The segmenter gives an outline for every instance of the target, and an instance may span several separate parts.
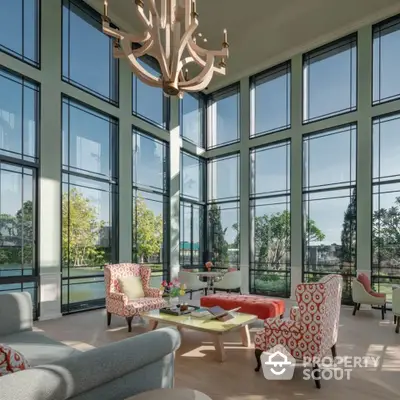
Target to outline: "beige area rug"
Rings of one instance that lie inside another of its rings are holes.
[[[352,400],[389,400],[400,399],[400,334],[395,334],[392,313],[388,312],[386,320],[380,320],[380,310],[362,310],[353,318],[351,307],[342,307],[339,337],[337,348],[338,356],[370,356],[379,357],[379,363],[376,367],[356,368],[350,373],[350,379],[322,381],[322,389],[316,389],[314,383],[303,379],[303,366],[296,367],[294,378],[289,381],[266,381],[261,372],[255,373],[254,348],[242,348],[239,331],[227,335],[225,341],[227,360],[223,363],[215,362],[213,343],[206,333],[182,330],[182,345],[177,353],[176,362],[176,386],[193,388],[202,391],[215,400],[286,400],[290,399],[307,400],[347,399]],[[46,335],[83,351],[127,338],[133,335],[144,333],[148,327],[142,325],[134,326],[132,333],[128,333],[124,320],[114,316],[110,328],[106,327],[106,314],[104,309],[66,316],[57,320],[36,322],[36,329],[44,331]],[[260,328],[261,321],[250,329],[253,332]],[[287,308],[292,304],[288,299]]]

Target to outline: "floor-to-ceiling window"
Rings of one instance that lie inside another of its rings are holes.
[[[117,172],[118,124],[116,120],[108,116],[68,98],[64,98],[62,113],[62,311],[67,312],[104,305],[105,292],[104,285],[104,265],[118,261],[117,246],[117,191],[118,187]]]
[[[344,286],[343,301],[350,301],[352,277],[356,274],[356,153],[357,130],[355,125],[351,125],[303,137],[303,160],[304,164],[303,177],[303,222],[304,230],[303,234],[304,248],[304,277],[306,281],[317,281],[326,274],[335,273],[343,274],[344,280]]]
[[[208,251],[208,260],[213,262],[214,266],[220,268],[237,267],[239,264],[240,255],[239,251],[240,247],[239,202],[240,187],[239,176],[239,162],[240,158],[238,154],[234,154],[226,157],[212,159],[208,161],[208,203],[207,207]]]
[[[372,171],[373,193],[372,228],[372,284],[379,291],[387,294],[387,298],[390,303],[392,296],[392,285],[400,283],[400,165],[399,161],[400,147],[400,113],[379,116],[373,120],[373,167]],[[373,105],[379,104],[398,99],[400,95],[400,79],[395,65],[399,62],[400,36],[400,18],[397,17],[374,26],[373,31]]]
[[[21,76],[0,69],[0,292],[28,291],[31,295],[36,316],[38,300],[38,282],[37,235],[37,171],[39,166],[38,139],[39,114],[38,110],[39,88],[37,84]]]
[[[39,17],[40,11],[39,5],[41,0],[2,0],[1,6],[3,11],[0,14],[0,50],[4,51],[17,58],[23,61],[38,67],[40,62],[39,55],[39,25],[40,21]]]
[[[253,149],[250,154],[251,166],[250,213],[251,232],[250,237],[250,292],[285,297],[290,297],[290,231],[291,217],[290,212],[290,141],[285,141],[278,143]]]
[[[202,267],[205,259],[205,198],[205,162],[200,158],[185,152],[181,152],[181,180],[180,203],[180,265],[185,268],[190,269]]]
[[[134,262],[150,266],[152,270],[152,286],[159,286],[162,279],[168,276],[168,222],[169,218],[168,207],[168,149],[167,144],[144,133],[134,130],[133,135],[133,247],[132,258]]]
[[[113,57],[113,40],[102,32],[102,24],[101,15],[97,13],[83,2],[79,0],[63,0],[62,25],[62,76],[63,80],[101,98],[115,105],[118,105],[118,72],[119,66],[118,59]]]

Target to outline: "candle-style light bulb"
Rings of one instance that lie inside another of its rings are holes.
[[[184,78],[187,82],[188,78],[188,69],[185,69],[184,74]]]
[[[104,0],[104,16],[107,17],[108,17],[108,1],[106,0]]]
[[[227,31],[225,28],[223,32],[224,36],[224,40],[223,40],[226,44],[228,41],[227,35]]]

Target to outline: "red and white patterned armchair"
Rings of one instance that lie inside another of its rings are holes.
[[[157,309],[164,307],[166,303],[163,299],[159,288],[149,288],[151,273],[151,269],[137,264],[123,263],[123,264],[106,265],[104,271],[106,291],[107,326],[111,324],[111,317],[113,313],[126,319],[128,326],[128,331],[131,332],[131,325],[133,317],[138,316],[142,313]],[[129,276],[136,276],[141,278],[144,293],[145,297],[133,300],[129,300],[127,296],[121,292],[118,279]]]
[[[312,359],[316,386],[320,389],[320,371],[317,363],[330,349],[334,358],[336,357],[336,345],[338,334],[343,280],[341,275],[328,275],[318,282],[314,283],[304,283],[297,285],[296,292],[297,307],[292,307],[290,311],[290,318],[283,319],[275,318],[267,318],[264,322],[264,330],[257,332],[254,339],[257,364],[256,371],[261,368],[261,354],[277,345],[283,346],[295,359],[308,361]]]

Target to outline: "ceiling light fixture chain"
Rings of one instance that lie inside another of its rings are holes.
[[[194,33],[199,25],[196,0],[158,0],[161,4],[160,13],[155,0],[133,0],[139,16],[145,27],[144,33],[140,37],[112,27],[108,12],[108,0],[104,0],[103,32],[114,38],[113,54],[116,58],[127,58],[135,74],[142,82],[155,87],[161,87],[166,95],[182,97],[184,92],[198,92],[204,90],[210,82],[214,74],[225,75],[226,71],[226,60],[229,55],[229,46],[226,29],[223,32],[222,50],[208,50],[198,46]],[[138,60],[143,55],[148,55],[156,59],[159,65],[161,76],[157,76],[146,70]],[[200,72],[189,78],[188,67],[191,63],[197,64],[201,68]],[[148,7],[148,14],[145,13],[145,2]],[[141,45],[138,49],[137,44]]]

